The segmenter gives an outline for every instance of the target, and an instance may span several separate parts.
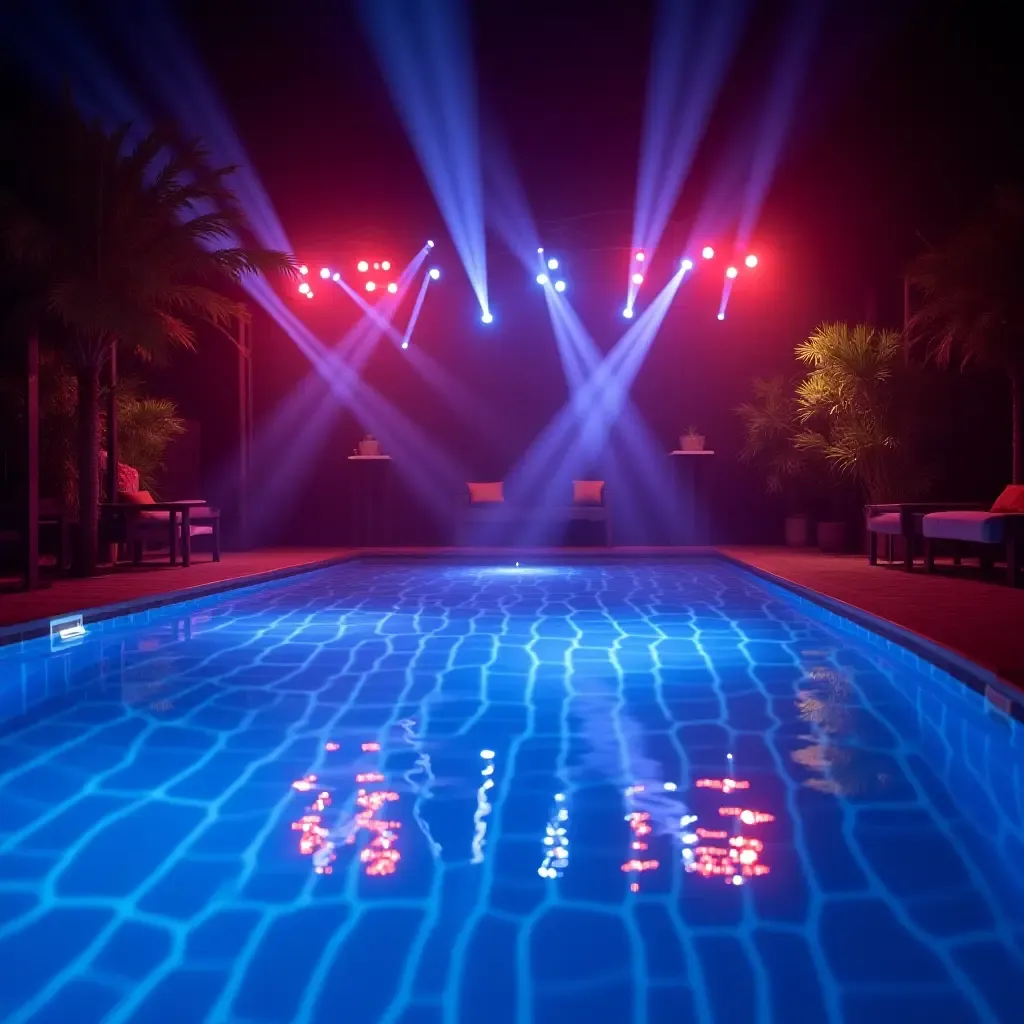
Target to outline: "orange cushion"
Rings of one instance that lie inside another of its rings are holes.
[[[503,488],[503,482],[471,482],[466,484],[470,493],[470,501],[474,504],[500,503],[504,501]]]
[[[579,505],[601,505],[604,486],[604,481],[598,480],[573,480],[573,503]]]
[[[1008,485],[999,496],[991,508],[991,513],[1024,513],[1024,485]]]
[[[141,491],[123,491],[119,493],[119,500],[127,505],[140,506],[151,505],[156,503],[150,492],[143,490]],[[140,519],[159,521],[168,521],[170,513],[165,511],[139,511],[137,514]]]
[[[154,504],[154,499],[149,491],[142,490],[140,491],[121,491],[119,494],[119,500],[126,503],[136,505],[141,505]]]

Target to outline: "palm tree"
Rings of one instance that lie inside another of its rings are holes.
[[[922,294],[923,304],[907,325],[908,339],[924,345],[929,356],[944,367],[956,362],[962,368],[973,361],[1006,374],[1010,381],[1012,421],[1012,483],[1024,483],[1024,194],[1019,190],[1000,190],[980,214],[945,246],[922,255],[910,269],[909,281]]]
[[[903,364],[901,334],[863,324],[823,323],[795,351],[796,358],[811,369],[796,387],[797,416],[803,427],[793,439],[798,450],[820,454],[840,476],[854,477],[861,483],[871,502],[904,499],[910,485],[907,464],[901,458],[904,444],[895,428],[897,401],[896,373]]]
[[[208,169],[205,154],[197,142],[173,149],[159,132],[148,133],[133,143],[130,125],[109,132],[66,102],[49,120],[28,123],[8,143],[7,183],[0,187],[0,254],[12,263],[23,294],[30,296],[40,330],[50,344],[65,350],[76,371],[78,399],[77,455],[80,502],[78,568],[82,574],[94,573],[98,554],[100,371],[118,345],[152,358],[172,347],[194,348],[195,323],[206,323],[226,334],[237,318],[248,319],[246,307],[220,290],[247,275],[268,269],[291,273],[295,264],[289,255],[239,243],[247,234],[245,220],[225,181],[232,168]]]
[[[743,423],[745,438],[739,454],[741,461],[760,464],[765,475],[766,491],[771,495],[783,494],[785,484],[794,480],[805,471],[808,459],[806,452],[796,448],[794,441],[799,432],[798,407],[794,398],[792,385],[780,375],[767,379],[754,379],[752,400],[742,403],[735,411]]]

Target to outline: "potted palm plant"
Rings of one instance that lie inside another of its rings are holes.
[[[896,399],[910,370],[904,364],[901,334],[864,324],[824,323],[795,349],[796,358],[810,369],[796,387],[797,418],[801,426],[793,441],[796,450],[823,458],[839,482],[854,482],[868,502],[911,500],[924,480],[919,466],[909,457],[903,438],[908,431],[898,429],[898,419],[907,404]],[[818,545],[825,551],[844,550],[847,538],[847,523],[835,513],[831,519],[818,523]]]
[[[794,446],[794,439],[800,430],[792,387],[781,375],[768,379],[756,379],[753,383],[753,397],[735,410],[743,423],[745,438],[739,456],[742,462],[758,464],[763,472],[767,494],[782,498],[786,510],[784,526],[787,547],[805,547],[809,544],[810,526],[807,474],[808,454]]]
[[[681,451],[703,451],[705,447],[705,436],[699,432],[698,428],[691,426],[686,433],[680,436],[679,441]]]

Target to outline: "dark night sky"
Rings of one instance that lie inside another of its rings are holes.
[[[903,261],[924,243],[944,236],[994,183],[1020,177],[1021,157],[1016,128],[1021,92],[1008,25],[983,3],[825,3],[828,12],[762,216],[758,237],[785,237],[829,284],[890,286]],[[420,235],[437,223],[436,210],[354,17],[337,4],[266,5],[186,3],[181,11],[207,68],[211,69],[293,240],[329,237],[332,225],[370,224],[379,230]],[[586,245],[627,245],[653,18],[651,3],[604,1],[584,6],[573,3],[477,3],[474,15],[476,54],[484,120],[504,135],[538,222],[547,224],[599,211],[621,211],[586,219]],[[757,4],[710,123],[704,146],[677,209],[686,217],[712,180],[727,170],[736,133],[756,124],[760,99],[781,45],[787,4]]]
[[[737,287],[724,326],[713,320],[718,288],[695,283],[675,302],[632,392],[660,441],[697,422],[726,449],[738,442],[732,408],[745,396],[752,376],[788,368],[793,347],[818,320],[874,318],[885,326],[902,322],[902,268],[922,247],[942,241],[999,183],[1023,180],[1024,152],[1019,136],[1022,89],[1014,34],[997,4],[956,2],[819,2],[822,22],[754,237],[763,262],[756,279]],[[298,4],[189,0],[172,5],[221,98],[299,256],[337,251],[339,260],[357,259],[351,238],[373,238],[405,259],[428,237],[444,238],[443,223],[354,13],[347,4],[314,0]],[[473,38],[484,137],[502,140],[546,243],[565,255],[574,304],[604,350],[618,337],[654,17],[650,0],[551,2],[480,0],[472,6]],[[446,290],[426,303],[416,338],[421,347],[494,410],[499,429],[490,437],[458,419],[393,350],[376,352],[365,372],[367,380],[448,451],[460,452],[479,473],[503,474],[565,400],[565,384],[543,302],[496,239],[489,236],[490,287],[499,322],[483,345],[467,282],[449,245],[438,246]],[[717,185],[736,173],[738,154],[750,148],[793,13],[793,3],[755,3],[674,215],[683,225],[703,209]],[[230,353],[212,344],[180,364],[162,384],[188,414],[202,420],[208,462],[228,457],[235,427],[223,417],[223,381],[231,381]],[[270,323],[258,324],[257,408],[265,417],[310,368]],[[128,66],[109,26],[143,8],[113,0],[105,4],[71,3],[81,30],[116,67]],[[301,312],[323,337],[337,336],[354,320],[353,307],[338,297]],[[69,5],[42,1],[20,5],[34,14]],[[336,427],[345,451],[358,425]],[[978,419],[977,430],[1002,431]],[[1000,391],[991,416],[1002,416]],[[143,101],[143,82],[130,84]],[[159,54],[158,38],[143,43]]]

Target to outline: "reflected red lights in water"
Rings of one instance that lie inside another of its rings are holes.
[[[388,790],[370,790],[359,788],[355,800],[358,810],[344,837],[344,845],[354,845],[360,832],[365,830],[373,835],[369,842],[359,853],[359,860],[368,876],[374,877],[393,874],[402,856],[395,846],[402,823],[377,816],[388,805],[399,801],[398,793]],[[299,818],[291,823],[291,830],[299,832],[299,852],[312,858],[314,869],[318,874],[331,874],[337,857],[336,848],[337,830],[333,839],[322,814],[333,803],[329,790],[321,789],[312,803]],[[300,792],[308,792],[318,787],[318,775],[310,773],[292,782],[292,788]],[[385,776],[381,771],[359,772],[354,777],[357,784],[384,782]],[[380,752],[380,743],[371,742],[360,745],[364,752]],[[341,748],[338,743],[331,741],[325,744],[325,749],[333,752]]]
[[[366,830],[375,833],[374,837],[360,853],[359,858],[368,876],[375,877],[394,873],[402,856],[395,846],[398,831],[401,827],[401,822],[376,818],[377,813],[389,803],[398,801],[400,795],[393,791],[373,791],[359,790],[356,802],[361,809],[356,816],[354,827],[346,839],[346,843],[353,844],[359,831]]]
[[[748,825],[775,822],[775,816],[764,812],[754,811],[737,807],[723,807],[719,809],[719,814],[724,817],[735,817],[740,819],[743,823]]]
[[[697,828],[689,838],[690,843],[700,840],[727,840],[727,845],[701,845],[684,847],[683,854],[685,871],[707,877],[721,877],[729,884],[742,885],[746,879],[770,874],[771,866],[760,861],[765,847],[760,839],[743,834],[729,835],[728,830]],[[735,806],[718,807],[718,816],[736,819],[737,825],[753,826],[775,822],[775,816],[766,812]],[[726,779],[700,779],[696,784],[698,788],[717,790],[725,794],[737,790],[750,789],[749,781]]]
[[[623,872],[641,872],[658,869],[659,865],[659,861],[655,859],[642,861],[637,859],[625,861],[620,867]]]
[[[650,823],[650,813],[643,811],[634,811],[627,814],[625,818],[634,836],[630,844],[630,851],[646,851],[648,846],[647,838],[651,836],[653,829]],[[655,859],[645,859],[630,857],[621,864],[620,868],[624,873],[635,874],[656,870],[659,866],[659,861]],[[635,794],[644,792],[644,788],[641,784],[627,788],[626,793],[628,798]],[[639,882],[633,881],[630,885],[630,892],[639,892]]]
[[[727,793],[736,790],[743,790],[748,789],[750,785],[749,781],[726,779],[715,779],[703,778],[697,780],[695,784],[697,788],[709,788],[723,791]]]
[[[305,814],[291,824],[292,831],[300,831],[299,848],[301,854],[315,858],[315,865],[318,873],[328,874],[332,871],[330,865],[333,860],[333,845],[329,838],[329,831],[323,823],[322,812],[331,802],[328,791],[322,791]]]

